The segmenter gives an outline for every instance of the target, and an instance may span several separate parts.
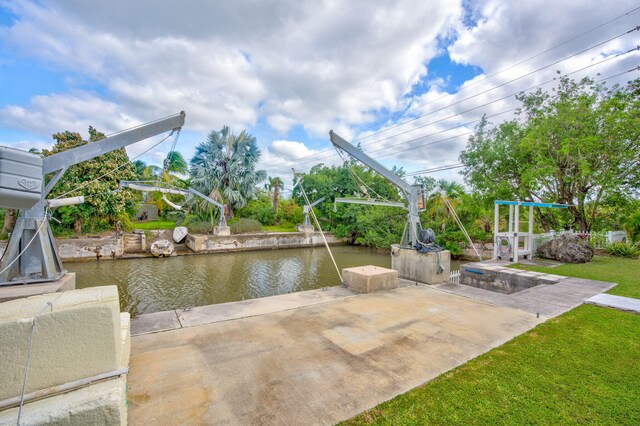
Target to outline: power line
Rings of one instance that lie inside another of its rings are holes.
[[[457,93],[459,93],[473,86],[522,64],[553,50],[605,26],[617,20],[630,15],[640,10],[640,6],[609,20],[565,41],[545,50],[509,66],[475,81],[461,88]],[[429,102],[405,111],[404,114],[423,108],[447,97],[450,94],[446,94],[438,98]],[[360,130],[363,131],[373,128],[375,124],[364,128]]]
[[[449,108],[453,106],[474,98],[529,76],[543,70],[588,51],[594,48],[602,45],[635,31],[640,30],[640,26],[636,26],[635,28],[617,35],[583,50],[570,55],[564,58],[551,63],[513,79],[460,100],[448,105],[428,112],[417,116],[413,118],[400,123],[398,123],[381,130],[362,137],[353,141],[354,142],[362,141],[362,140],[414,121],[424,117]]]
[[[632,32],[640,30],[640,25],[632,29],[605,40],[564,58],[551,63],[545,66],[488,89],[481,92],[448,105],[418,116],[406,121],[402,122],[360,138],[353,141],[354,142],[360,141],[364,139],[387,131],[397,127],[417,120],[421,118],[451,107],[496,89],[534,74],[557,64],[571,58],[614,40]],[[331,148],[326,148],[315,153],[295,159],[297,160],[314,157],[313,159],[297,164],[303,164],[317,160],[315,159],[318,155],[331,150]],[[419,128],[425,127],[435,122],[403,132],[378,140],[371,142],[371,144],[377,143],[381,141],[386,140]],[[285,166],[291,162],[288,161],[270,166],[272,167]],[[599,62],[591,65],[594,66],[618,56],[616,55]],[[473,108],[448,117],[451,118],[477,108]],[[632,13],[639,9],[639,7],[627,13]],[[626,54],[636,49],[625,52]],[[504,99],[502,98],[491,103]],[[539,54],[533,56],[538,56],[544,52]],[[578,70],[571,73],[580,71]],[[486,104],[479,107],[488,105]],[[586,67],[581,70],[588,68]],[[577,35],[574,39],[578,37]],[[522,92],[522,90],[517,92]]]
[[[455,139],[460,137],[469,135],[474,133],[474,131],[470,131],[453,136],[435,141],[428,142],[423,144],[417,145],[401,150],[395,150],[389,153],[376,156],[380,158],[417,148],[434,145],[440,143]],[[597,82],[601,82],[635,71],[640,71],[640,66],[636,67],[623,72],[608,76],[598,80]],[[400,144],[395,144],[390,146],[381,148],[377,150],[370,151],[369,154],[381,151],[382,150],[395,147]],[[485,117],[489,118],[514,110],[514,109],[508,110]],[[587,68],[598,64],[592,64],[570,73],[569,75],[583,70]],[[615,56],[617,56],[625,54],[635,50],[640,50],[640,47],[639,47]],[[401,144],[425,138],[423,137],[399,143]],[[428,171],[423,171],[418,174],[424,174]],[[600,61],[603,62],[610,58]],[[414,175],[412,174],[407,174],[407,176]],[[550,81],[548,81],[542,84],[546,84]]]
[[[545,81],[494,100],[466,110],[398,133],[377,140],[371,143],[377,143],[415,131],[447,120],[491,105],[532,89],[539,88],[556,80],[556,76]],[[471,124],[481,119],[476,119],[450,128],[416,138],[411,139],[370,151],[367,152],[371,154],[419,140]],[[565,75],[571,75],[602,64],[625,55],[634,51],[640,50],[640,46],[618,54],[610,56],[600,61],[588,65],[568,73]],[[383,157],[415,148],[425,146],[430,144],[414,146],[400,151],[397,150],[379,157]],[[319,161],[316,157],[295,164],[299,165]],[[487,116],[489,118],[516,110],[516,108],[511,109]],[[634,70],[634,69],[614,75],[600,81],[613,78]],[[313,157],[324,151],[328,151],[328,148],[313,155]],[[337,154],[333,153],[324,158],[335,156]],[[270,167],[276,167],[281,164],[277,164]],[[447,138],[440,141],[453,139]],[[288,163],[280,163],[285,166]],[[468,132],[461,135],[470,134]],[[300,157],[304,159],[309,157]]]

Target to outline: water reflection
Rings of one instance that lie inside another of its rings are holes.
[[[325,248],[295,249],[183,256],[163,259],[148,258],[80,263],[66,263],[65,268],[77,273],[77,288],[116,284],[119,290],[121,307],[134,315],[166,310],[243,300],[339,285],[339,278]],[[370,264],[390,268],[390,255],[370,249],[349,246],[337,246],[332,248],[339,269]]]
[[[297,249],[185,256],[160,259],[151,258],[64,264],[67,269],[77,273],[77,288],[115,284],[119,288],[121,307],[134,315],[165,310],[249,299],[339,285],[340,281],[326,249],[322,248]],[[331,248],[340,268],[370,264],[390,268],[390,255],[358,247],[340,246]]]

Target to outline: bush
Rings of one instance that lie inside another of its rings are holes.
[[[240,218],[233,221],[230,225],[232,234],[236,234],[256,232],[260,232],[262,229],[262,225],[258,220],[246,218]]]
[[[610,244],[606,249],[606,252],[613,256],[631,258],[638,258],[640,255],[640,248],[633,244],[626,242],[619,242]]]

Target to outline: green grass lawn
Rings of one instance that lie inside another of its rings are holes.
[[[619,424],[640,425],[640,316],[598,307],[583,305],[557,318],[548,321],[505,344],[441,376],[424,386],[414,389],[344,423],[349,425],[372,424],[413,425],[432,424]]]
[[[159,221],[135,222],[134,223],[134,229],[147,230],[170,229],[174,229],[177,223],[173,221],[167,221],[157,220]]]
[[[636,298],[640,298],[640,260],[615,257],[611,257],[595,256],[591,262],[586,264],[565,264],[554,268],[536,267],[525,265],[514,265],[515,268],[549,273],[603,281],[608,281],[617,283],[618,285],[607,292],[611,294]]]
[[[556,318],[550,320],[505,344],[486,353],[418,388],[414,389],[345,422],[349,425],[372,424],[413,425],[432,424],[621,424],[640,425],[640,315],[587,305],[583,305]],[[618,258],[596,257],[592,263],[585,265],[565,265],[555,268],[525,268],[534,270],[619,283],[610,293],[640,298],[640,261]]]

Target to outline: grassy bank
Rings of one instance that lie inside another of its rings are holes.
[[[582,278],[596,280],[614,282],[618,285],[606,293],[640,299],[640,260],[615,257],[611,257],[595,256],[591,262],[586,264],[566,264],[553,268],[539,267],[535,267],[523,265],[515,265],[516,268]]]
[[[430,424],[640,424],[640,369],[637,364],[640,357],[640,316],[592,306],[583,306],[542,324],[529,332],[443,375],[424,386],[415,389],[356,417],[345,423],[350,425],[373,424],[413,425]]]
[[[543,324],[503,345],[439,377],[426,385],[411,390],[344,423],[350,425],[373,424],[415,425],[437,424],[640,424],[640,369],[637,364],[640,357],[640,316],[599,307],[583,305]],[[565,265],[555,268],[525,268],[533,270],[619,283],[610,293],[640,298],[640,261],[618,258],[596,257],[592,263],[585,265]]]
[[[176,222],[172,221],[167,221],[157,220],[159,221],[135,222],[134,225],[134,229],[145,230],[155,230],[174,229],[176,226]]]

